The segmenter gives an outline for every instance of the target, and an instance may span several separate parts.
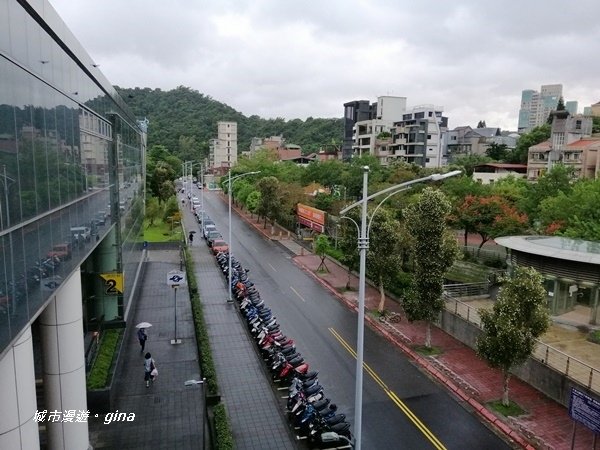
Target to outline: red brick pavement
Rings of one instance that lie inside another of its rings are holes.
[[[432,344],[441,349],[441,354],[434,357],[424,357],[413,350],[413,345],[423,344],[425,337],[425,325],[419,322],[411,323],[406,320],[399,305],[392,299],[386,298],[385,309],[403,315],[399,323],[381,323],[371,314],[365,314],[366,323],[386,336],[390,342],[402,349],[406,355],[456,395],[461,400],[467,403],[484,419],[522,448],[564,450],[571,448],[573,425],[566,408],[552,400],[529,385],[514,377],[510,381],[510,398],[521,406],[528,414],[515,418],[499,417],[485,407],[485,403],[500,398],[502,393],[502,379],[500,371],[491,368],[476,355],[474,351],[437,327],[432,327]],[[293,260],[350,308],[357,310],[357,291],[345,289],[349,274],[344,268],[331,261],[327,261],[328,273],[316,273],[321,259],[308,251],[304,251]],[[234,207],[237,213],[267,238],[275,240],[288,240],[288,232],[259,223],[246,212]],[[593,434],[588,429],[578,424],[574,449],[588,449],[593,447]],[[379,303],[379,291],[367,284],[365,291],[365,307],[367,311],[376,311]],[[355,287],[359,284],[356,276],[350,276],[350,286]]]

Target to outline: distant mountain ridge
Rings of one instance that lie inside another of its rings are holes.
[[[163,145],[173,154],[179,154],[179,136],[194,137],[202,154],[207,153],[209,139],[216,138],[218,121],[235,121],[238,125],[238,151],[248,151],[252,137],[268,137],[282,134],[287,143],[300,145],[305,153],[316,151],[323,145],[335,144],[340,145],[343,137],[343,118],[335,119],[308,118],[304,121],[299,119],[285,120],[281,118],[273,119],[263,119],[255,115],[247,117],[229,106],[188,87],[181,86],[169,91],[147,88],[123,88],[116,86],[117,90],[138,118],[149,118],[148,147],[158,144]]]

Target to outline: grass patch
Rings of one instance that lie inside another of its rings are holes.
[[[413,350],[414,350],[418,353],[423,356],[435,356],[440,354],[444,352],[438,347],[433,346],[431,347],[427,347],[423,345],[418,345],[420,346],[413,346]]]
[[[141,238],[143,241],[154,242],[178,242],[182,240],[182,229],[180,225],[175,225],[172,230],[170,224],[159,220],[155,220],[153,225],[149,227],[149,222],[145,219],[143,227],[143,234]]]
[[[510,400],[508,406],[503,405],[501,400],[495,400],[497,401],[488,402],[487,405],[491,410],[506,417],[514,417],[522,415],[527,412],[516,403]]]
[[[591,342],[596,344],[600,344],[600,330],[594,330],[596,331],[591,331],[588,335],[587,340]]]
[[[216,436],[215,448],[218,450],[230,450],[234,448],[232,434],[229,425],[224,405],[220,402],[214,409],[215,432]]]
[[[113,329],[104,331],[99,347],[98,353],[87,379],[87,388],[91,390],[94,389],[100,389],[105,388],[110,378],[110,371],[120,337],[121,330]]]
[[[460,283],[482,282],[488,280],[489,268],[483,265],[461,260],[457,260],[444,276],[446,278],[455,282]]]

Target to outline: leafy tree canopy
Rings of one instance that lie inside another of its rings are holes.
[[[148,147],[158,144],[163,145],[182,160],[196,160],[208,156],[209,140],[217,136],[217,121],[235,121],[238,125],[238,149],[241,151],[249,148],[252,137],[268,137],[276,135],[283,135],[287,142],[300,145],[306,153],[317,151],[321,146],[330,145],[339,146],[343,132],[343,118],[314,118],[310,117],[305,120],[295,119],[287,121],[281,118],[271,119],[263,119],[255,115],[248,117],[229,106],[188,87],[180,86],[175,89],[164,91],[160,89],[115,87],[119,93],[127,102],[137,117],[145,117],[149,119],[148,137]]]

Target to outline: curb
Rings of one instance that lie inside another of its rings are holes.
[[[537,450],[524,437],[481,404],[481,403],[458,386],[424,358],[416,353],[406,345],[400,341],[390,333],[371,317],[365,314],[365,319],[367,323],[381,334],[390,342],[396,346],[414,361],[435,379],[446,387],[458,397],[473,408],[479,417],[487,422],[496,430],[504,435],[522,448],[528,450]],[[298,261],[296,257],[291,257],[294,264],[309,274],[314,279],[329,291],[348,308],[354,311],[358,311],[358,306],[347,299],[336,290],[323,279],[315,275],[311,269]],[[272,241],[277,241],[279,240],[267,234],[259,227],[257,227],[242,214],[232,205],[232,210],[247,223],[266,238]]]
[[[440,371],[423,357],[416,353],[409,347],[394,336],[377,321],[365,314],[365,319],[368,324],[409,357],[419,366],[429,373],[432,377],[445,386],[458,397],[473,408],[479,417],[487,422],[499,432],[507,437],[522,448],[528,450],[535,450],[535,447],[532,445],[521,435],[489,410],[477,400],[462,389]],[[358,306],[346,298],[320,277],[316,276],[312,270],[294,258],[292,258],[295,264],[303,270],[308,273],[318,282],[328,290],[351,310],[358,311]]]

